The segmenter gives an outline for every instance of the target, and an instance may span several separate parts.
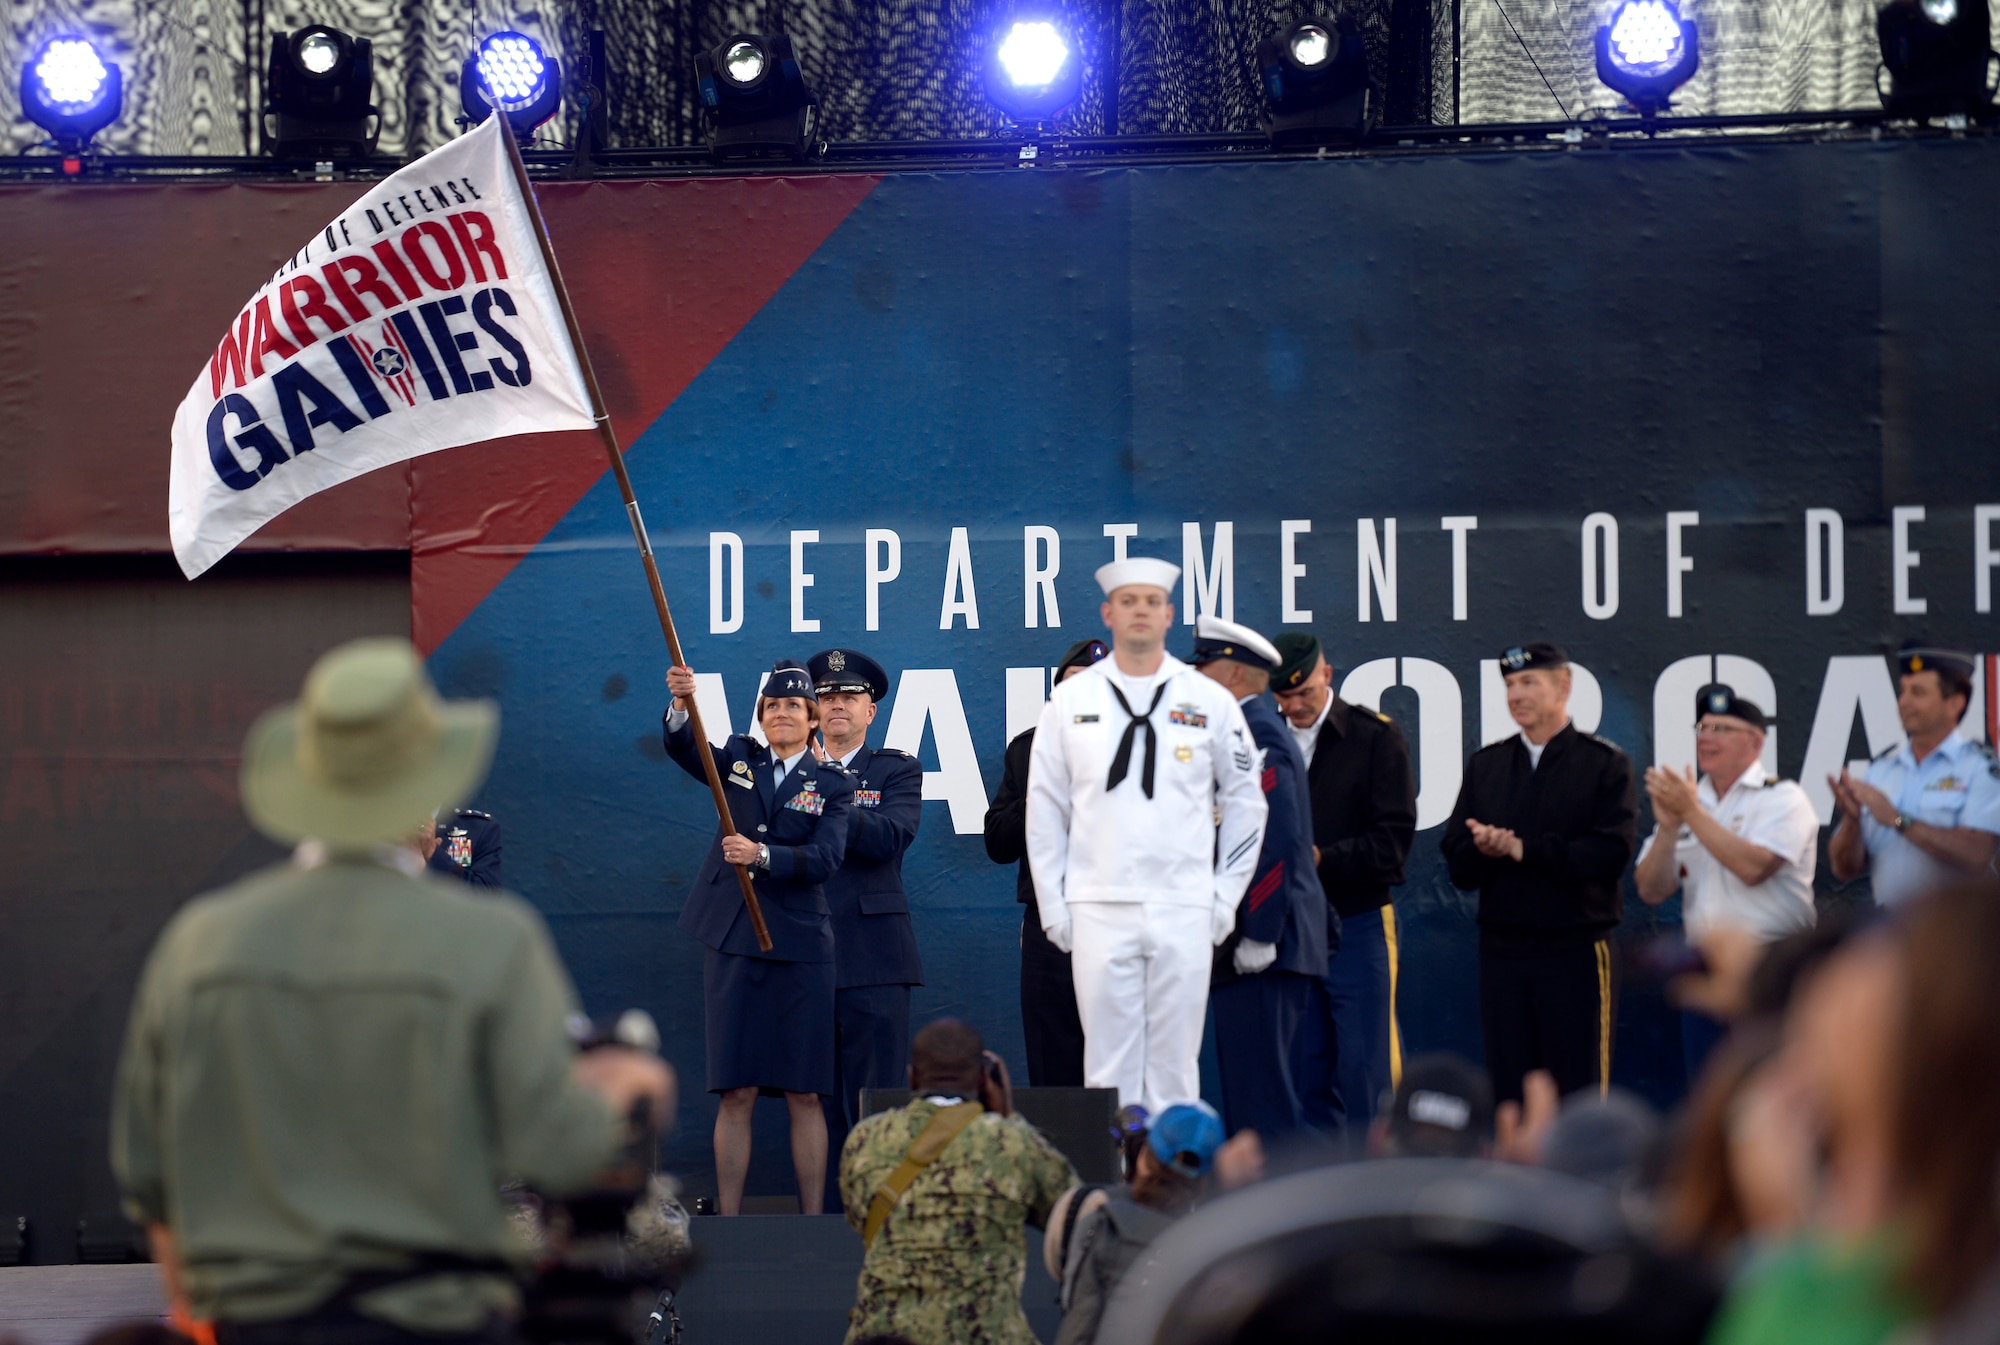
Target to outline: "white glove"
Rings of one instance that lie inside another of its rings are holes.
[[[1246,940],[1240,942],[1234,954],[1234,968],[1241,975],[1253,975],[1263,972],[1274,964],[1277,952],[1275,944]]]
[[[1234,905],[1225,905],[1218,903],[1212,908],[1212,944],[1218,948],[1227,940],[1234,931],[1236,922],[1236,910]]]
[[[1072,921],[1064,918],[1053,925],[1045,926],[1044,931],[1051,944],[1065,954],[1072,952]]]

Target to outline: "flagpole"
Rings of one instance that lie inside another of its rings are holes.
[[[500,119],[509,159],[529,213],[544,262],[560,306],[572,348],[576,353],[591,401],[591,409],[636,540],[659,622],[674,666],[686,666],[652,548],[613,426],[533,189],[510,122],[497,108],[491,115]],[[705,774],[725,837],[738,835],[695,699],[688,699],[691,732],[700,748]],[[771,952],[773,944],[747,867],[732,864],[760,951]]]

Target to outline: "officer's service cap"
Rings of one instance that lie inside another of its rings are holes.
[[[1271,641],[1279,656],[1279,663],[1272,676],[1272,690],[1278,692],[1292,691],[1305,683],[1316,669],[1322,656],[1322,648],[1318,638],[1306,632],[1288,631],[1280,634]]]
[[[1054,670],[1055,680],[1059,682],[1071,667],[1089,667],[1100,661],[1109,654],[1109,646],[1104,640],[1092,638],[1076,642],[1064,654]]]
[[[1216,660],[1235,661],[1267,672],[1275,670],[1282,661],[1282,656],[1268,639],[1246,626],[1205,614],[1197,618],[1194,648],[1189,661],[1196,666]]]
[[[854,650],[836,648],[823,651],[811,657],[806,665],[816,693],[842,692],[868,695],[872,701],[880,701],[888,692],[888,675],[879,663]]]
[[[797,697],[813,701],[817,700],[812,680],[806,668],[795,659],[783,658],[776,661],[760,693],[760,699],[785,698]]]
[[[1767,719],[1763,710],[1754,703],[1737,695],[1733,688],[1725,684],[1715,683],[1703,687],[1696,695],[1696,720],[1709,715],[1726,716],[1740,720],[1761,731],[1767,727]]]
[[[1500,655],[1499,664],[1503,675],[1540,668],[1544,669],[1566,667],[1570,659],[1560,646],[1544,641],[1536,641],[1509,647]]]
[[[1933,646],[1914,641],[1904,644],[1897,656],[1897,665],[1900,675],[1928,671],[1938,671],[1953,674],[1962,679],[1969,680],[1974,676],[1975,656],[1967,652]]]
[[[1219,1114],[1204,1101],[1171,1104],[1153,1121],[1148,1134],[1148,1146],[1164,1165],[1186,1177],[1198,1179],[1213,1169],[1215,1155],[1226,1137]]]
[[[1161,559],[1145,557],[1130,557],[1124,560],[1112,562],[1098,568],[1094,576],[1107,597],[1121,587],[1136,585],[1153,586],[1170,592],[1180,576],[1180,567]]]

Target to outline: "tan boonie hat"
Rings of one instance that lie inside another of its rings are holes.
[[[299,701],[267,711],[252,727],[245,744],[240,786],[246,814],[261,831],[284,842],[315,838],[338,850],[408,840],[434,810],[462,803],[485,777],[497,739],[498,706],[490,700],[442,701],[410,642],[398,638],[354,640],[323,655],[306,676]]]

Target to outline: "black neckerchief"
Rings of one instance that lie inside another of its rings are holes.
[[[1106,787],[1107,792],[1121,783],[1128,773],[1136,735],[1143,725],[1145,735],[1145,751],[1141,773],[1141,786],[1143,794],[1150,799],[1153,795],[1157,744],[1156,732],[1149,717],[1157,708],[1164,694],[1168,679],[1163,679],[1144,715],[1136,714],[1115,682],[1107,677],[1107,684],[1120,705],[1130,717],[1111,765]]]

